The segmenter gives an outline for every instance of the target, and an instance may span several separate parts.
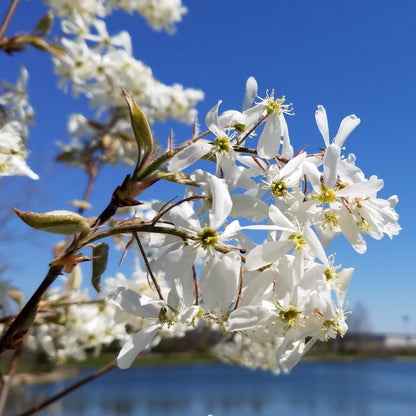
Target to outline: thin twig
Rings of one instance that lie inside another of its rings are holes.
[[[259,125],[265,121],[265,119],[270,115],[268,114],[267,114],[261,118],[249,131],[245,134],[240,143],[243,144],[244,142],[250,135]]]
[[[138,236],[137,232],[134,232],[133,234],[136,241],[138,245],[144,261],[146,266],[146,268],[150,276],[158,294],[160,300],[164,301],[163,294],[162,296],[161,290],[156,278],[151,269],[150,264],[147,258],[147,256],[142,245]]]
[[[117,366],[117,361],[115,360],[110,363],[95,372],[89,376],[75,383],[69,387],[65,389],[59,393],[40,403],[28,410],[18,415],[19,416],[28,416],[33,414],[46,407],[56,401],[60,399],[76,389],[93,380],[104,374],[115,367]]]
[[[22,344],[19,344],[15,350],[10,364],[8,374],[2,376],[1,382],[0,397],[0,415],[2,415],[4,410],[8,395],[9,390],[19,362],[22,354]]]
[[[192,266],[193,281],[194,285],[195,299],[195,305],[199,305],[199,289],[196,270],[194,263]]]
[[[10,23],[12,17],[15,12],[19,2],[19,0],[12,0],[12,1],[2,23],[0,27],[0,41],[1,41]]]
[[[239,280],[239,288],[237,297],[234,309],[235,311],[238,307],[241,299],[242,292],[243,282],[243,269],[241,265],[240,269]]]
[[[179,205],[185,202],[203,198],[202,196],[198,195],[193,195],[191,196],[183,199],[179,201],[174,204],[169,206],[165,209],[163,209],[166,205],[166,204],[162,207],[163,211],[159,211],[153,219],[151,223],[151,225],[155,225],[158,220],[170,210]]]

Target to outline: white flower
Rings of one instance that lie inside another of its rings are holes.
[[[258,141],[257,150],[258,157],[270,159],[278,155],[281,142],[281,137],[283,137],[283,147],[285,150],[283,156],[287,157],[292,157],[287,126],[284,114],[291,114],[292,108],[291,104],[284,104],[285,97],[274,99],[274,89],[269,97],[268,93],[264,99],[253,107],[245,110],[244,114],[246,117],[246,128],[250,129],[259,118],[267,115],[267,119],[262,132]]]

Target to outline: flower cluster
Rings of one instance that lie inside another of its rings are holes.
[[[81,15],[84,19],[90,19],[96,16],[104,17],[114,10],[122,9],[124,11],[131,13],[135,11],[142,15],[147,21],[150,26],[155,30],[165,29],[169,33],[173,33],[176,29],[175,24],[181,21],[183,15],[187,12],[187,8],[183,6],[181,0],[75,0],[71,1],[65,0],[44,0],[44,3],[50,6],[58,17],[65,17],[73,13]]]
[[[326,147],[317,153],[309,154],[302,150],[295,152],[290,140],[285,115],[292,114],[292,104],[285,104],[285,98],[275,98],[274,90],[253,104],[257,96],[257,82],[251,77],[247,83],[243,111],[231,110],[219,113],[219,101],[206,116],[206,124],[212,136],[196,137],[173,150],[167,169],[170,174],[188,177],[184,199],[176,203],[153,202],[154,217],[152,224],[162,224],[157,233],[139,233],[150,259],[143,252],[148,272],[152,279],[153,296],[122,282],[108,292],[108,297],[129,315],[145,320],[146,325],[125,342],[118,357],[118,365],[127,369],[141,350],[153,344],[164,331],[177,327],[192,329],[199,325],[215,327],[224,334],[224,339],[214,350],[224,358],[250,366],[289,371],[315,342],[344,334],[347,329],[344,299],[354,269],[334,265],[334,256],[325,252],[333,237],[343,234],[358,253],[366,252],[365,235],[378,239],[386,234],[390,237],[399,233],[398,216],[395,210],[397,196],[382,200],[376,195],[383,186],[382,180],[374,176],[367,178],[355,164],[355,155],[342,155],[344,142],[360,121],[354,114],[344,118],[334,139],[330,140],[326,111],[321,105],[316,112],[316,121]],[[184,171],[202,159],[214,162],[212,173],[197,167],[188,175]],[[138,221],[138,210],[133,221]]]
[[[28,126],[33,122],[34,114],[33,110],[29,102],[26,87],[28,76],[26,69],[22,67],[15,86],[3,81],[3,85],[0,89],[0,176],[25,175],[33,179],[38,179],[38,175],[31,170],[26,162],[27,153],[26,146],[28,135]]]
[[[100,150],[99,158],[101,162],[112,164],[122,163],[130,165],[134,163],[136,150],[131,135],[130,120],[125,108],[123,89],[133,94],[137,102],[146,113],[149,123],[171,119],[191,123],[195,121],[197,114],[195,108],[196,103],[204,97],[200,90],[185,88],[181,84],[165,85],[154,77],[151,68],[134,57],[129,32],[123,31],[113,37],[108,33],[105,20],[96,16],[104,16],[97,5],[103,3],[93,1],[73,4],[72,12],[60,23],[64,35],[61,42],[64,54],[53,58],[56,74],[60,77],[59,84],[62,88],[70,85],[74,96],[85,95],[90,101],[90,106],[97,109],[94,122],[79,114],[72,114],[69,124],[69,133],[71,140],[69,144],[60,144],[64,155],[59,159],[72,164],[85,165],[87,160],[92,160],[91,153]],[[161,2],[147,1],[129,1],[120,6],[129,11],[136,8],[152,17],[152,26],[172,26],[172,21],[179,19],[183,8],[178,1]],[[53,1],[54,9],[59,10],[70,6]],[[83,8],[90,3],[90,13],[82,13]],[[108,2],[107,6],[115,7],[120,2]]]

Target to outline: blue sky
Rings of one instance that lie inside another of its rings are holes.
[[[168,84],[176,82],[205,91],[205,100],[198,106],[201,122],[219,98],[223,100],[222,109],[241,108],[246,78],[252,75],[258,80],[260,95],[264,95],[266,89],[274,89],[294,104],[295,116],[287,118],[292,143],[298,150],[306,144],[310,153],[324,144],[315,123],[314,113],[318,104],[324,105],[328,113],[330,133],[334,136],[343,117],[352,113],[361,118],[361,123],[345,143],[347,151],[357,155],[357,164],[368,177],[374,174],[384,179],[385,185],[379,195],[386,198],[396,193],[399,197],[398,211],[400,215],[401,234],[392,240],[387,237],[380,241],[367,240],[368,248],[366,255],[360,255],[342,241],[335,245],[336,260],[344,266],[356,268],[347,297],[352,309],[359,302],[367,309],[373,331],[403,332],[403,315],[411,317],[405,328],[416,334],[416,286],[413,259],[414,252],[413,235],[414,231],[413,208],[416,199],[413,191],[415,138],[414,120],[416,107],[416,24],[416,2],[409,0],[399,2],[383,0],[373,1],[302,0],[291,2],[276,0],[253,1],[245,0],[235,1],[212,0],[208,1],[184,1],[189,9],[174,36],[151,31],[140,16],[118,13],[109,19],[108,28],[111,34],[127,29],[132,36],[135,55],[153,69],[155,77]],[[29,147],[31,154],[29,165],[42,177],[36,184],[25,178],[5,178],[0,183],[0,199],[3,211],[12,205],[24,210],[41,211],[68,208],[67,201],[81,197],[86,179],[81,172],[66,169],[53,161],[57,153],[56,140],[65,140],[67,117],[70,112],[82,112],[86,107],[86,101],[74,99],[56,88],[57,82],[49,56],[34,50],[12,56],[0,55],[0,79],[15,80],[17,70],[23,62],[30,71],[29,92],[36,114],[36,125],[31,129]],[[52,257],[51,246],[59,240],[54,236],[41,235],[10,219],[4,227],[4,237],[0,243],[0,255],[10,264],[6,277],[28,294],[37,287]],[[98,214],[114,188],[128,172],[125,168],[109,168],[103,174],[92,196]],[[30,29],[46,10],[38,1],[22,1],[8,33]],[[172,123],[166,122],[155,126],[155,135],[163,141],[168,136]],[[174,125],[177,142],[191,136],[191,127]],[[1,4],[0,12],[3,16],[6,4]]]

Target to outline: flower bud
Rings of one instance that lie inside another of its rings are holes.
[[[33,228],[51,233],[65,235],[71,235],[79,233],[85,236],[90,233],[90,226],[87,219],[76,213],[65,210],[58,210],[45,213],[34,213],[29,211],[27,212],[22,211],[15,208],[12,208],[22,221]]]

